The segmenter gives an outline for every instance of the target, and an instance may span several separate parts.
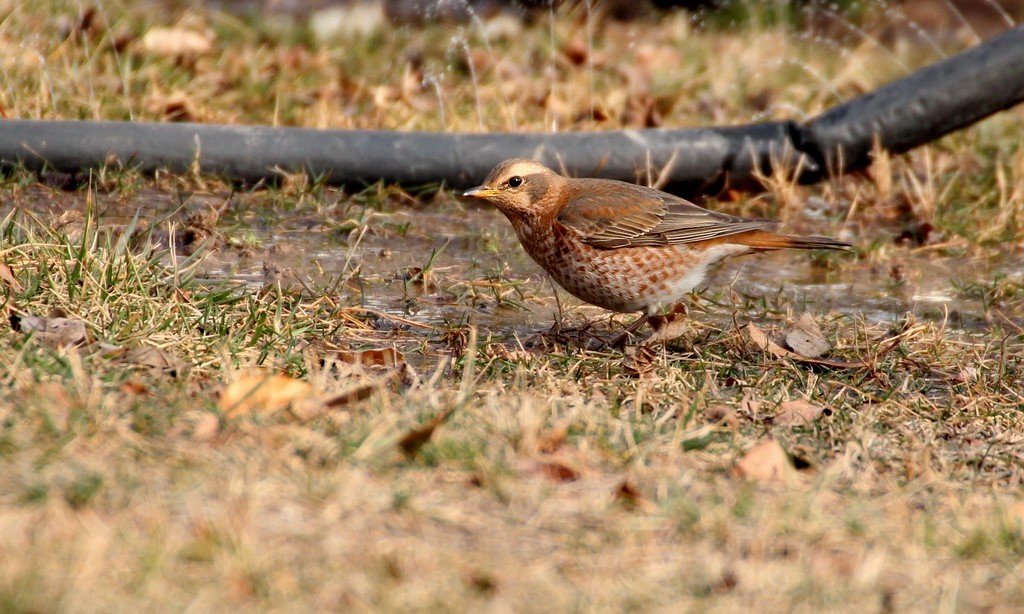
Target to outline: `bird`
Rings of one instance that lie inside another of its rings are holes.
[[[497,164],[481,185],[463,192],[464,197],[489,201],[509,220],[524,250],[565,290],[585,302],[616,312],[641,312],[641,317],[623,333],[628,336],[664,309],[678,306],[685,296],[704,281],[711,266],[723,260],[745,254],[780,249],[851,250],[850,244],[828,237],[779,234],[770,230],[779,223],[770,219],[747,218],[711,211],[677,196],[650,187],[609,179],[564,177],[535,160],[515,158]],[[620,334],[611,345],[627,338]]]

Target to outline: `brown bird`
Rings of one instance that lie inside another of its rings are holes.
[[[509,219],[525,251],[566,290],[583,301],[617,312],[644,312],[643,316],[626,331],[631,333],[662,308],[673,306],[704,280],[709,266],[732,256],[784,248],[849,250],[849,244],[828,237],[783,235],[766,230],[777,224],[774,220],[745,218],[710,211],[678,197],[655,189],[613,180],[562,177],[538,162],[526,159],[510,159],[495,166],[482,185],[465,192],[464,197],[481,198],[492,203]]]

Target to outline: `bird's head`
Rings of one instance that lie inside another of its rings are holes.
[[[482,184],[463,193],[463,197],[480,198],[489,201],[509,217],[530,217],[543,214],[555,205],[563,178],[545,166],[535,161],[527,159],[511,159],[498,164],[489,174]]]

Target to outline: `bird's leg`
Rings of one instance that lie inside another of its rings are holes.
[[[552,332],[559,335],[562,331],[562,324],[564,317],[564,313],[556,285],[552,276],[548,273],[547,278],[552,288],[554,298],[556,303],[557,311],[555,315],[555,321],[552,327]]]
[[[610,348],[617,348],[623,346],[625,341],[644,325],[652,317],[652,313],[645,313],[625,329],[610,340],[604,343],[601,349]]]

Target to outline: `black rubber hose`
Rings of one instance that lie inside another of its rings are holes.
[[[457,189],[477,184],[495,164],[509,157],[534,157],[570,174],[635,180],[648,173],[655,177],[664,169],[668,189],[684,193],[757,185],[757,176],[775,168],[799,169],[802,182],[813,182],[828,174],[867,165],[875,138],[891,151],[900,152],[928,142],[1024,100],[1024,26],[1020,26],[967,51],[937,63],[833,109],[803,125],[792,122],[771,122],[725,128],[632,130],[583,133],[510,133],[488,134],[370,131],[320,131],[311,129],[152,123],[0,120],[0,162],[70,172],[108,164],[112,158],[142,170],[198,171],[249,183],[281,177],[281,171],[304,171],[334,183],[357,185],[382,181],[413,186],[442,183]]]
[[[380,180],[408,185],[440,183],[459,188],[475,185],[499,162],[510,157],[536,157],[571,174],[635,180],[649,159],[655,173],[671,161],[671,181],[679,190],[696,191],[719,188],[731,174],[739,184],[754,176],[754,164],[764,162],[765,172],[774,149],[787,143],[793,126],[783,122],[728,128],[620,131],[584,133],[467,134],[461,133],[315,130],[310,129],[182,124],[0,120],[0,160],[22,162],[30,168],[72,172],[101,165],[112,158],[144,171],[163,169],[184,173],[196,167],[202,172],[251,183],[281,177],[281,173],[302,170],[337,184],[368,184]]]
[[[805,125],[795,144],[796,148],[818,161],[817,170],[828,173],[864,167],[870,163],[870,152],[876,137],[882,147],[893,153],[901,153],[936,139],[1024,101],[1024,26],[1019,26],[961,53],[921,69],[909,75],[825,112]],[[809,183],[821,178],[810,167],[801,179]]]

